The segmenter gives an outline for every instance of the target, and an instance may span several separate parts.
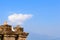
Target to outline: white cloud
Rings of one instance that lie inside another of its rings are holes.
[[[31,18],[32,16],[32,14],[20,14],[14,13],[16,14],[9,15],[8,18],[9,23],[13,24],[11,23],[19,25],[23,24],[26,20]]]

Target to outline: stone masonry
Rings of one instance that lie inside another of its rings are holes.
[[[14,31],[12,31],[12,26],[7,24],[7,22],[3,22],[5,23],[2,25],[0,25],[0,39],[3,40],[26,40],[27,37],[29,33],[25,32],[24,33],[24,29],[18,25],[14,28],[13,27]]]

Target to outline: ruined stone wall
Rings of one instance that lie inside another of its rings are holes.
[[[24,37],[21,35],[19,35],[18,40],[26,40],[26,37]]]
[[[26,38],[24,38],[18,37],[18,40],[26,40]]]
[[[4,36],[3,40],[15,40],[15,35],[4,35]]]
[[[10,28],[12,28],[12,26],[7,24],[7,22],[5,22],[4,25],[0,25],[0,36],[1,40],[26,40],[27,37],[29,33],[23,31],[25,30],[21,27],[19,25],[14,28],[13,27],[14,31]]]
[[[25,40],[27,39],[20,36],[17,37],[17,35],[4,35],[3,40]]]

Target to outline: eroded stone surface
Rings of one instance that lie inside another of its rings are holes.
[[[0,25],[0,34],[1,40],[26,40],[27,37],[29,33],[25,32],[24,31],[22,27],[20,26],[19,25],[14,28],[15,31],[12,31],[12,26],[7,24],[7,22],[6,22],[2,25]]]

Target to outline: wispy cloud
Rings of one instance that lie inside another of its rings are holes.
[[[13,14],[8,16],[8,20],[12,25],[12,23],[15,24],[20,25],[24,23],[24,22],[32,17],[32,14],[23,14],[19,13],[21,14],[14,13]]]

